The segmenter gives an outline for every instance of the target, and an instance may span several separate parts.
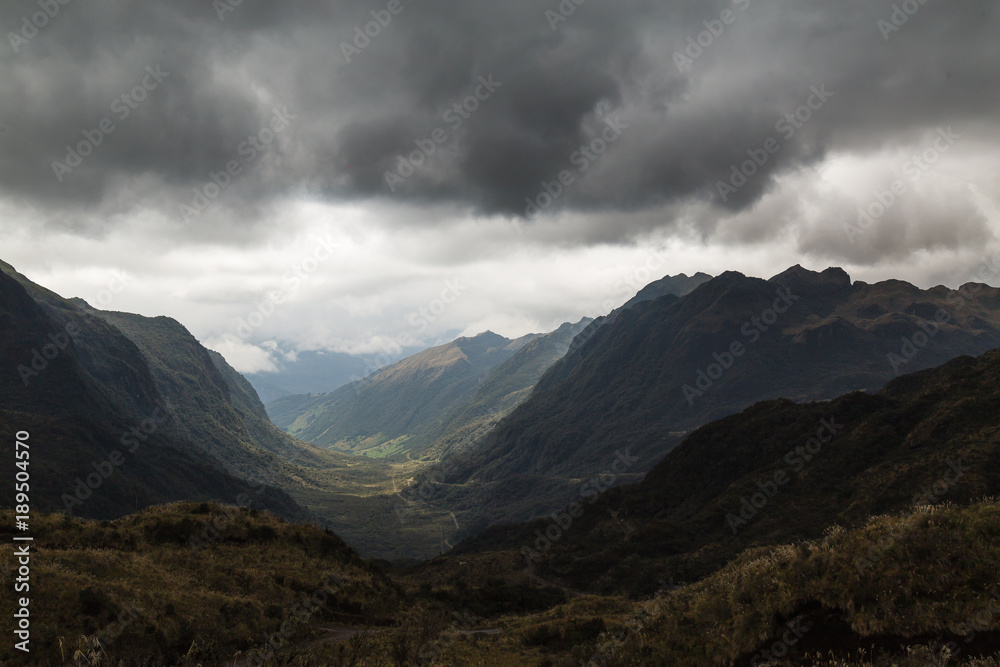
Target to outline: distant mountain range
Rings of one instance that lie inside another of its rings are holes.
[[[299,438],[338,450],[382,457],[410,448],[408,441],[470,397],[494,368],[510,357],[531,338],[512,341],[489,331],[473,338],[461,338],[449,344],[429,349],[391,365],[368,377],[345,386],[331,393],[318,396],[289,396],[270,404],[268,410],[274,423]]]
[[[327,393],[351,382],[360,377],[367,375],[370,362],[360,356],[328,351],[308,351],[296,353],[294,361],[281,361],[277,372],[268,372],[246,373],[245,377],[252,384],[261,400],[266,404],[287,396],[314,393]]]
[[[667,295],[685,295],[712,277],[700,272],[693,276],[668,276],[649,284],[622,307],[597,320],[586,318],[575,324],[566,323],[550,334],[532,334],[513,341],[489,332],[470,338],[464,338],[419,353],[387,367],[369,377],[326,394],[288,396],[269,403],[267,409],[274,423],[294,436],[313,443],[343,451],[379,457],[398,455],[438,458],[450,451],[463,450],[489,431],[501,418],[526,399],[544,372],[568,353],[575,337],[589,327],[592,331],[614,320],[623,309]]]
[[[261,400],[266,404],[287,396],[311,394],[326,394],[352,382],[366,377],[388,361],[384,355],[370,355],[352,354],[327,350],[296,351],[293,355],[278,354],[281,358],[276,362],[277,370],[243,374],[256,391]],[[422,351],[424,347],[402,348],[397,358],[404,358]]]
[[[529,397],[535,385],[544,372],[566,354],[576,336],[593,321],[588,317],[574,324],[565,323],[556,330],[548,334],[535,336],[508,359],[492,370],[471,396],[458,403],[451,412],[426,431],[423,437],[429,448],[421,458],[437,460],[451,453],[462,453],[493,428],[503,417]]]
[[[525,520],[548,513],[580,495],[581,487],[627,455],[630,464],[594,487],[637,481],[693,430],[706,423],[740,411],[757,402],[781,398],[802,401],[828,400],[854,390],[875,391],[899,374],[937,366],[959,355],[979,355],[1000,345],[1000,289],[970,284],[957,291],[942,287],[926,290],[896,280],[872,285],[854,282],[839,268],[817,273],[796,266],[767,281],[730,272],[704,283],[685,297],[667,295],[620,310],[605,322],[592,324],[573,344],[573,349],[540,379],[532,395],[475,445],[470,456],[442,464],[435,489],[441,504],[455,511],[468,536],[494,523]]]
[[[382,458],[395,455],[419,456],[432,445],[438,454],[482,434],[512,408],[524,400],[542,373],[567,351],[572,340],[591,320],[586,319],[576,324],[565,324],[550,335],[532,334],[513,340],[488,332],[423,351],[331,393],[318,396],[289,396],[269,404],[267,410],[275,424],[298,438],[341,451]]]

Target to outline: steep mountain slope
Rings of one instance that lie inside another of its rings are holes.
[[[585,318],[576,324],[565,323],[553,332],[532,339],[507,360],[495,368],[467,401],[458,405],[452,413],[419,435],[418,439],[431,447],[422,454],[423,459],[438,459],[453,451],[462,451],[491,429],[504,416],[528,398],[538,380],[550,367],[567,353],[573,340],[593,320]]]
[[[278,442],[268,443],[257,442],[247,429],[245,420],[254,418],[253,412],[241,412],[233,402],[230,385],[220,372],[212,355],[179,323],[167,317],[148,318],[128,313],[91,311],[93,315],[113,325],[140,349],[152,372],[159,394],[176,406],[177,412],[188,416],[176,424],[184,438],[193,442],[229,467],[235,473],[250,477],[264,468],[274,459],[270,453],[280,446]],[[248,406],[245,388],[238,394],[244,407]]]
[[[605,471],[626,454],[629,464],[610,477],[614,484],[636,480],[693,429],[759,401],[783,397],[798,401],[829,399],[852,390],[876,390],[899,373],[932,367],[962,354],[977,355],[1000,345],[1000,290],[971,284],[956,292],[941,286],[927,291],[895,280],[877,284],[855,283],[839,268],[816,273],[796,267],[767,281],[729,272],[704,284],[680,300],[670,295],[620,311],[612,323],[585,331],[579,338],[590,336],[540,380],[533,395],[477,444],[472,455],[450,466],[439,492],[449,508],[459,511],[470,533],[498,520],[521,520],[550,512],[578,493],[588,479]],[[492,505],[484,513],[485,496]]]
[[[324,453],[291,437],[270,423],[264,407],[250,383],[231,367],[219,353],[205,349],[180,323],[167,317],[148,318],[133,314],[93,310],[90,315],[112,324],[136,344],[150,365],[159,393],[178,407],[176,411],[187,416],[177,422],[184,436],[241,474],[254,479],[262,470],[270,470],[283,463],[313,465],[318,455],[325,461],[347,463],[343,457]]]
[[[85,516],[114,517],[150,504],[179,499],[224,499],[231,502],[253,486],[226,469],[225,463],[210,453],[193,446],[182,434],[186,416],[158,388],[141,350],[115,327],[32,283],[5,264],[0,266],[0,356],[7,371],[0,375],[0,429],[11,436],[3,440],[4,458],[0,466],[6,479],[13,479],[13,434],[24,430],[30,433],[32,508],[39,510],[65,510]],[[259,505],[291,517],[305,517],[305,512],[284,493],[258,484],[255,494]],[[9,506],[13,487],[3,489],[3,503]]]
[[[697,430],[653,468],[639,485],[611,489],[602,498],[577,498],[584,509],[554,540],[540,540],[555,519],[513,528],[497,528],[458,547],[458,552],[519,547],[544,575],[562,578],[577,586],[607,591],[651,592],[658,580],[695,580],[724,565],[746,548],[819,537],[832,524],[858,526],[872,515],[900,511],[916,504],[965,503],[1000,494],[1000,351],[992,351],[977,359],[962,356],[941,367],[899,377],[875,395],[857,391],[828,402],[797,404],[787,400],[765,402]],[[880,549],[873,549],[858,566],[863,571],[878,564]]]
[[[621,313],[639,304],[654,300],[667,299],[660,304],[670,303],[680,297],[685,296],[704,283],[712,280],[712,276],[699,272],[690,278],[683,273],[676,276],[667,276],[648,285],[642,289],[630,300],[607,315],[596,318],[573,341],[567,354],[554,365],[552,369],[541,378],[539,383],[542,388],[562,380],[580,361],[582,348],[594,335],[602,327],[613,323]]]
[[[626,309],[643,302],[655,300],[666,295],[685,296],[702,284],[711,280],[713,276],[700,272],[690,277],[683,273],[676,276],[668,276],[648,284],[618,310]]]
[[[242,375],[232,368],[221,354],[212,350],[208,350],[209,357],[215,367],[221,375],[229,392],[229,398],[232,405],[238,410],[264,421],[270,422],[265,408],[252,384]]]
[[[438,422],[443,417],[468,401],[478,387],[498,365],[512,357],[531,337],[512,341],[489,331],[472,338],[462,338],[445,345],[429,349],[389,366],[365,379],[346,386],[330,394],[317,397],[288,397],[270,405],[268,410],[276,424],[282,425],[292,435],[315,444],[340,450],[378,456],[390,455],[414,447],[408,441]]]

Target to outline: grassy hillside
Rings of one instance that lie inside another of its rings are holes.
[[[8,645],[0,648],[0,660],[9,665],[188,665],[257,664],[270,650],[270,664],[304,665],[608,665],[720,665],[925,667],[929,664],[974,667],[1000,666],[1000,587],[995,566],[1000,560],[1000,506],[992,500],[965,507],[923,507],[910,513],[872,518],[853,531],[833,526],[819,539],[748,550],[699,582],[674,586],[664,581],[655,596],[643,600],[567,594],[532,578],[514,556],[481,554],[435,561],[415,571],[386,575],[357,557],[335,536],[310,526],[290,524],[263,513],[209,505],[187,504],[153,508],[128,519],[99,523],[59,517],[36,517],[31,596],[33,628],[30,663]],[[0,578],[10,580],[15,567],[8,533],[0,531]],[[2,598],[0,612],[10,619],[15,610],[11,597]],[[206,537],[206,521],[220,526],[217,537]],[[10,526],[10,513],[0,513],[0,526]]]
[[[332,448],[378,458],[437,460],[451,451],[461,451],[490,430],[504,416],[526,399],[542,374],[566,353],[574,337],[592,321],[586,318],[575,324],[567,323],[548,335],[530,335],[512,342],[490,333],[427,350],[390,366],[367,379],[325,395],[288,396],[268,404],[267,411],[274,424],[299,438]]]
[[[279,657],[300,643],[322,637],[321,625],[340,624],[368,625],[391,623],[399,607],[399,591],[385,576],[357,557],[338,537],[314,527],[295,525],[258,511],[204,504],[184,504],[151,508],[140,514],[112,522],[88,522],[61,516],[33,516],[31,611],[33,619],[29,661],[6,640],[0,648],[0,662],[6,665],[118,664],[131,665],[206,665],[265,653],[272,638],[282,646],[274,652]],[[9,531],[14,515],[0,511],[3,538],[3,576],[8,582],[14,567]],[[0,607],[6,619],[15,612],[12,596],[4,595]],[[86,657],[74,660],[77,649]]]
[[[677,586],[665,585],[654,598],[638,603],[608,600],[602,608],[591,597],[538,615],[511,621],[511,633],[518,633],[525,644],[548,647],[548,664],[671,665],[868,666],[923,667],[942,664],[984,667],[1000,665],[1000,587],[995,568],[1000,559],[1000,507],[993,501],[965,508],[923,508],[905,515],[876,517],[854,532],[835,527],[818,540],[750,550],[699,583]],[[589,627],[596,636],[581,642]],[[879,556],[871,562],[873,548]]]

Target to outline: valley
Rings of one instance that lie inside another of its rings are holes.
[[[958,665],[988,665],[1000,648],[1000,613],[973,631],[955,620],[996,608],[998,457],[1000,290],[924,290],[899,282],[857,284],[836,268],[818,274],[796,266],[767,281],[731,273],[695,281],[663,279],[608,315],[513,340],[488,332],[418,353],[331,393],[283,397],[265,407],[250,382],[174,320],[98,310],[79,300],[61,298],[2,264],[0,302],[5,358],[28,360],[48,334],[60,351],[36,375],[5,378],[2,428],[32,430],[36,664],[481,664],[756,664],[879,665],[878,650],[913,666],[962,645]],[[919,331],[934,332],[904,364],[909,374],[896,374],[893,351]],[[107,459],[112,471],[89,494],[73,486]],[[5,546],[2,577],[14,571],[13,551]],[[25,664],[13,652],[0,653],[6,664]]]
[[[0,667],[1000,667],[1000,2],[748,0],[674,1],[253,0],[3,0],[0,15],[8,46],[0,56]]]

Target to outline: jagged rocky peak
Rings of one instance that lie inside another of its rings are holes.
[[[830,288],[849,289],[852,285],[851,277],[846,271],[838,267],[831,267],[821,272],[817,272],[806,269],[800,265],[796,265],[773,277],[769,281],[792,288],[798,287],[802,289]]]

